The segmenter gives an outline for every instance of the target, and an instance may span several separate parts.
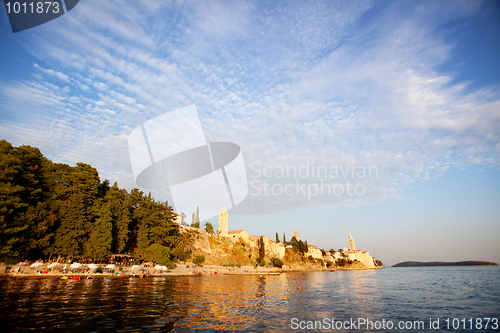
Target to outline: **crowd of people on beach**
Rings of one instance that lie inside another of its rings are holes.
[[[48,260],[26,261],[4,267],[0,272],[15,276],[21,276],[40,275],[47,276],[82,275],[86,276],[93,275],[128,276],[139,276],[143,277],[152,276],[179,275],[192,275],[243,274],[268,273],[282,270],[273,269],[268,267],[259,267],[247,266],[237,267],[214,265],[198,265],[191,263],[186,263],[182,262],[175,264],[174,268],[169,269],[151,262],[141,262],[137,259],[131,258],[103,261],[95,261],[88,259],[83,259],[79,260],[71,259],[60,260],[62,258],[57,258],[58,260],[54,261]]]

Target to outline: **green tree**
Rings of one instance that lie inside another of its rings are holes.
[[[286,243],[286,240],[285,233],[283,233],[283,243]]]
[[[308,251],[307,240],[305,243],[301,240],[297,241],[298,240],[294,237],[292,237],[291,244],[292,244],[292,248],[294,252],[299,252],[303,254],[307,253]]]
[[[177,250],[183,253],[186,253],[191,252],[194,248],[194,235],[192,232],[188,231],[183,231],[185,232],[180,233],[176,240],[176,244],[175,245]]]
[[[202,255],[196,255],[193,259],[193,263],[196,264],[203,264],[201,263],[205,262],[205,257]]]
[[[131,221],[130,212],[125,202],[122,202],[120,210],[115,211],[115,215],[116,217],[114,221],[113,236],[113,242],[114,240],[113,249],[113,253],[120,253],[124,252],[129,236],[129,225]],[[117,209],[120,209],[118,206]]]
[[[137,189],[133,189],[128,197],[128,203],[131,213],[131,221],[129,225],[129,240],[126,248],[138,254],[143,253],[146,248],[155,243],[171,248],[175,245],[178,229],[172,221],[174,217],[172,211],[172,207],[168,206],[168,202],[163,203],[154,201],[150,194],[146,197],[143,193]]]
[[[280,242],[279,237],[277,231],[276,233],[276,243],[279,243]]]
[[[54,239],[55,239],[54,245],[50,250],[51,253],[56,253],[71,256],[81,255],[84,249],[84,245],[88,239],[90,233],[92,229],[93,223],[97,217],[102,200],[99,196],[99,191],[100,183],[98,173],[96,169],[84,163],[77,163],[76,167],[72,167],[65,165],[53,165],[53,171],[51,176],[56,179],[52,192],[51,201],[52,208],[55,212],[59,219],[58,224]]]
[[[200,226],[199,210],[199,208],[198,206],[196,212],[196,216],[195,223],[197,228],[201,227]]]
[[[97,218],[93,226],[88,240],[85,244],[85,256],[92,258],[99,259],[106,258],[111,255],[111,247],[113,240],[112,230],[113,226],[113,219],[111,215],[111,211],[108,204],[104,204],[101,208],[99,212],[99,218]]]
[[[265,257],[265,246],[264,241],[262,235],[259,240],[259,258],[262,259]]]
[[[14,147],[5,140],[0,140],[0,259],[4,259],[8,262],[26,258],[30,253],[33,245],[38,248],[39,243],[31,243],[32,229],[37,227],[37,217],[43,218],[47,216],[40,211],[46,206],[37,207],[39,201],[44,199],[45,190],[43,179],[44,166],[51,162],[44,158],[38,149],[28,146]],[[39,231],[46,231],[42,227]]]
[[[195,227],[195,214],[193,211],[192,216],[192,221],[190,226],[193,227]]]
[[[169,252],[170,254],[170,249],[162,245],[158,244],[153,244],[151,245],[145,249],[144,254],[145,259],[159,264],[162,265],[167,265],[171,262]]]
[[[150,227],[150,239],[151,243],[157,243],[172,248],[175,243],[175,240],[178,236],[178,230],[177,226],[173,222],[174,216],[172,212],[172,208],[166,204],[164,205],[160,203],[153,202],[150,208],[152,213],[155,217]]]
[[[29,257],[34,258],[41,258],[46,255],[50,254],[50,245],[54,243],[54,226],[57,219],[56,215],[50,211],[49,205],[45,202],[39,202],[34,206],[29,207],[25,216],[27,222],[30,227],[30,234],[28,246],[29,246]]]
[[[135,252],[138,254],[143,254],[145,249],[149,247],[152,243],[150,239],[150,227],[154,225],[156,221],[156,217],[153,211],[152,206],[154,203],[150,195],[147,197],[143,197],[141,192],[141,197],[138,198],[138,206],[134,208],[133,213],[133,218],[136,222],[136,241]]]
[[[337,266],[341,267],[345,266],[348,262],[346,259],[342,258],[338,259],[336,261]]]
[[[64,202],[63,206],[59,209],[58,214],[60,223],[55,234],[55,240],[53,249],[50,251],[52,254],[56,253],[72,257],[82,255],[83,251],[83,246],[88,238],[88,231],[90,224],[90,217],[83,200],[82,195],[74,194]]]
[[[273,266],[278,268],[282,268],[283,264],[284,265],[283,261],[278,258],[273,258],[272,257],[271,262]]]
[[[214,229],[212,224],[208,222],[206,222],[205,225],[205,230],[208,234],[212,234],[214,233]]]
[[[292,249],[295,253],[302,252],[301,249],[302,251],[299,241],[293,236],[290,242],[291,246],[292,244]]]
[[[23,260],[27,258],[39,258],[45,255],[59,254],[71,256],[83,255],[105,257],[111,252],[133,252],[139,255],[153,244],[158,244],[167,248],[173,248],[180,237],[177,226],[172,223],[172,208],[166,203],[157,202],[137,189],[133,189],[130,193],[117,187],[116,183],[110,187],[108,180],[100,181],[96,169],[84,163],[78,163],[73,167],[65,164],[53,163],[42,155],[38,149],[27,146],[14,147],[5,140],[0,140],[0,259],[6,262]]]
[[[124,251],[129,237],[129,225],[131,222],[131,216],[127,201],[127,194],[125,190],[120,190],[116,182],[115,182],[113,186],[106,191],[105,200],[107,203],[111,212],[113,227],[113,233],[112,252],[116,253],[120,253]]]

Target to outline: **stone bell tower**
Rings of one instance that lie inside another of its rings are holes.
[[[354,240],[349,232],[349,237],[348,241],[349,245],[349,249],[350,251],[354,251],[356,250],[355,248],[355,244]]]
[[[218,231],[219,236],[228,237],[228,213],[225,207],[224,207],[220,210],[219,214]]]

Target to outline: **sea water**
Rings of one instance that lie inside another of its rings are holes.
[[[97,277],[92,280],[63,280],[48,277],[32,278],[0,278],[0,326],[3,332],[29,331],[96,332],[137,332],[232,331],[256,332],[307,331],[372,332],[500,332],[500,267],[419,267],[415,268],[389,268],[377,270],[291,273],[276,275],[215,275],[176,277],[170,276],[141,279],[128,277],[106,279]]]

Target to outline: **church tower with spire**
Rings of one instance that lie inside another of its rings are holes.
[[[348,241],[349,245],[349,249],[350,251],[354,251],[356,250],[355,248],[355,244],[354,240],[351,235],[351,233],[349,233],[349,237]]]

